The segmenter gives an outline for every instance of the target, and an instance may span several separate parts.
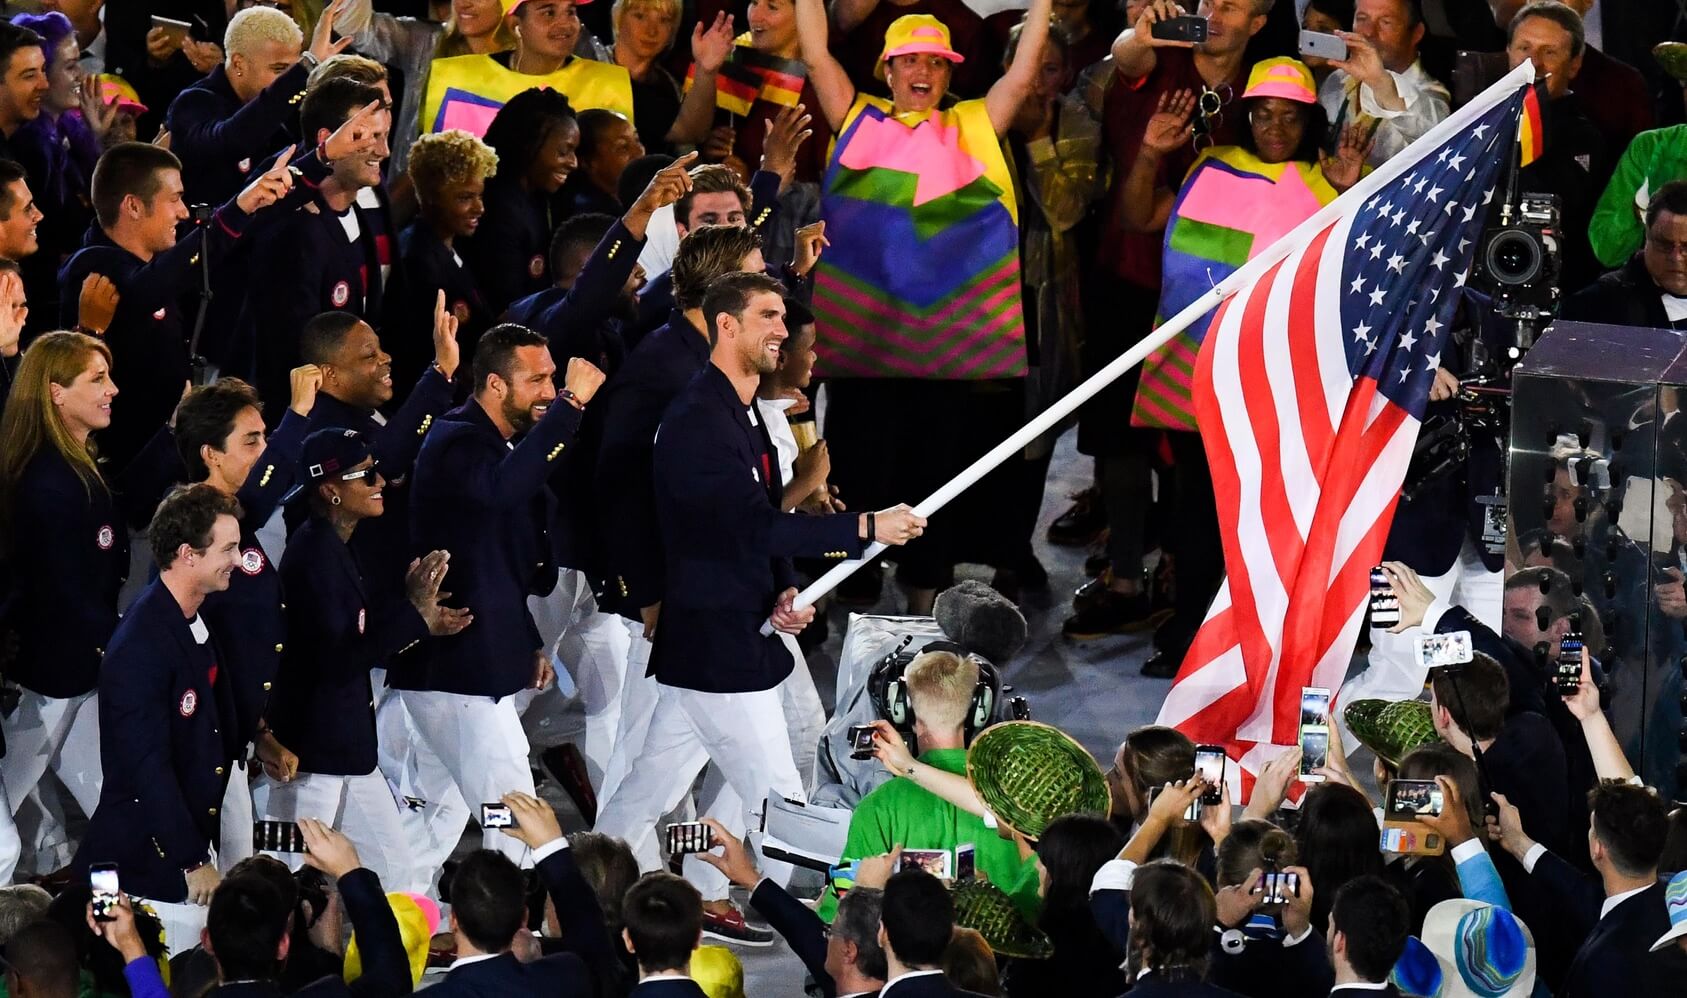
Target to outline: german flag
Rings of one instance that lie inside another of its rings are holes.
[[[1520,149],[1519,166],[1527,166],[1539,158],[1544,153],[1544,127],[1542,105],[1542,95],[1546,86],[1543,80],[1528,87],[1525,91],[1518,133]]]
[[[740,117],[748,115],[761,90],[761,78],[752,69],[730,60],[722,65],[716,77],[716,103],[718,107]]]
[[[799,60],[782,58],[762,53],[754,49],[741,47],[734,52],[734,61],[741,62],[761,77],[760,99],[793,108],[800,100],[806,77],[806,66]]]

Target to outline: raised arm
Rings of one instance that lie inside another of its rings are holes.
[[[731,54],[734,43],[732,15],[720,11],[712,25],[706,27],[701,21],[694,26],[690,44],[695,71],[690,89],[686,91],[679,112],[665,137],[669,143],[681,145],[700,143],[709,135],[716,104],[717,72]]]
[[[985,98],[987,111],[997,136],[1005,135],[1021,105],[1031,92],[1041,67],[1043,50],[1049,31],[1052,0],[1033,0],[1024,20],[1021,36],[1012,61],[1002,76],[991,86]]]
[[[1186,11],[1173,0],[1152,0],[1142,11],[1134,25],[1123,31],[1114,42],[1111,50],[1117,72],[1126,78],[1137,79],[1147,76],[1158,65],[1155,49],[1165,47],[1193,48],[1193,43],[1152,38],[1151,26],[1160,21],[1184,15]]]
[[[838,31],[846,33],[854,29],[864,22],[879,5],[880,0],[832,0],[830,13],[831,23]]]
[[[821,110],[833,132],[839,132],[856,96],[856,89],[845,70],[831,54],[828,48],[827,14],[822,0],[797,0],[796,17],[802,56],[821,106]]]
[[[1127,231],[1148,232],[1163,230],[1168,222],[1176,196],[1172,189],[1158,185],[1163,158],[1190,138],[1192,133],[1189,122],[1195,107],[1195,98],[1190,90],[1182,90],[1160,95],[1156,113],[1147,122],[1138,152],[1125,178],[1125,195],[1120,201],[1120,220]]]
[[[879,720],[872,723],[876,730],[874,745],[875,756],[892,773],[909,779],[923,789],[941,798],[963,811],[981,818],[986,816],[987,810],[965,776],[940,770],[917,762],[909,751],[900,734],[889,721]]]
[[[1591,676],[1590,654],[1584,645],[1582,652],[1582,668],[1580,682],[1575,692],[1563,698],[1567,709],[1579,720],[1599,780],[1634,781],[1635,774],[1602,709],[1600,693]]]

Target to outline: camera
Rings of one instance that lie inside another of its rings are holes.
[[[1560,298],[1561,249],[1558,234],[1561,216],[1558,195],[1526,191],[1513,203],[1502,204],[1499,225],[1484,234],[1478,252],[1478,273],[1492,293],[1495,312],[1504,318],[1531,321],[1551,317]],[[1518,342],[1518,347],[1525,350],[1533,343],[1529,342]]]
[[[188,207],[191,222],[196,226],[205,224],[212,219],[216,206],[206,203],[194,203]]]

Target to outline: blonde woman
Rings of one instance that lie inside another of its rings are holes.
[[[693,67],[687,91],[660,62],[674,44],[682,14],[681,0],[615,0],[612,14],[614,61],[628,71],[631,81],[637,133],[644,147],[651,152],[669,152],[674,146],[699,144],[709,133],[714,118],[717,73],[733,48],[733,18],[722,11],[707,28],[700,22],[694,26],[690,39]]]

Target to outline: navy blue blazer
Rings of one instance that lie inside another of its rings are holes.
[[[433,360],[432,329],[434,307],[440,290],[446,291],[446,306],[458,319],[457,339],[465,370],[482,333],[496,322],[496,314],[487,306],[472,272],[452,246],[447,246],[424,220],[417,218],[401,231],[398,238],[398,259],[393,268],[391,285],[384,297],[385,316],[383,346],[392,355],[395,383],[408,384],[424,374]]]
[[[977,998],[977,993],[960,989],[954,986],[944,975],[934,974],[905,979],[885,988],[879,992],[880,998]]]
[[[575,438],[581,413],[559,398],[535,427],[518,441],[506,441],[478,402],[472,400],[435,421],[417,456],[411,502],[412,554],[444,549],[453,555],[447,581],[455,603],[473,610],[475,622],[458,634],[426,641],[396,677],[389,672],[389,686],[496,698],[511,695],[532,684],[534,652],[543,644],[525,603],[528,595],[548,593],[555,586],[557,574],[549,533],[556,503],[546,481]]]
[[[455,241],[456,248],[469,265],[486,306],[493,315],[501,315],[512,302],[550,287],[549,247],[553,226],[550,196],[524,191],[514,177],[494,176],[484,185],[484,215],[474,237]]]
[[[298,756],[300,772],[339,775],[362,775],[374,772],[377,764],[376,730],[369,669],[384,666],[389,656],[428,636],[427,625],[411,603],[400,596],[379,602],[371,600],[349,545],[341,541],[328,519],[313,518],[291,535],[281,565],[281,579],[290,596],[286,617],[289,639],[268,718],[278,740]]]
[[[708,363],[709,341],[680,312],[671,312],[667,324],[645,338],[629,356],[625,365],[594,400],[594,425],[601,416],[602,434],[596,445],[593,496],[600,549],[597,554],[604,583],[599,605],[637,621],[640,608],[660,602],[663,590],[663,557],[655,510],[652,466],[655,436],[668,405]]]
[[[763,879],[748,897],[751,904],[786,941],[792,951],[803,963],[826,998],[832,998],[837,994],[835,982],[826,970],[827,942],[827,926],[814,911],[769,879]]]
[[[1535,864],[1532,877],[1547,889],[1556,903],[1555,912],[1574,938],[1583,939],[1558,994],[1561,998],[1592,998],[1609,995],[1662,995],[1678,993],[1683,981],[1687,981],[1687,957],[1673,944],[1655,953],[1649,952],[1653,943],[1670,928],[1662,881],[1617,905],[1606,917],[1598,917],[1605,898],[1600,882],[1576,870],[1560,856],[1548,850]]]
[[[1167,980],[1151,974],[1135,983],[1128,993],[1131,998],[1243,998],[1235,992],[1203,981]],[[901,992],[897,992],[896,998],[902,998]]]
[[[255,736],[278,674],[288,632],[282,579],[256,536],[295,483],[307,420],[288,408],[277,428],[267,436],[266,446],[237,495],[243,512],[240,521],[240,560],[226,590],[208,595],[201,611],[218,637],[234,699],[237,737],[241,745]]]
[[[299,107],[309,75],[309,68],[301,61],[285,71],[249,102],[242,102],[228,81],[224,66],[216,66],[204,79],[180,92],[169,106],[165,123],[171,134],[171,150],[182,162],[182,179],[189,200],[219,204],[235,196],[254,177],[263,159],[296,140]]]
[[[305,437],[321,429],[353,429],[363,435],[379,465],[385,484],[382,490],[385,513],[381,517],[365,520],[355,529],[350,543],[371,598],[400,594],[411,551],[409,526],[412,471],[422,442],[437,418],[451,408],[454,381],[448,381],[435,369],[427,365],[401,406],[383,424],[376,421],[373,413],[319,392],[310,414]],[[302,525],[308,514],[308,503],[296,500],[286,509],[286,521],[290,530]]]
[[[594,249],[570,289],[552,287],[511,302],[504,320],[521,324],[545,335],[550,340],[553,355],[560,366],[565,357],[583,357],[610,375],[614,374],[627,354],[618,328],[604,326],[621,300],[623,290],[638,261],[645,240],[634,238],[618,218]]]
[[[794,661],[777,634],[761,635],[759,631],[780,592],[797,581],[789,559],[798,556],[839,559],[861,552],[857,513],[813,516],[779,510],[782,488],[775,451],[753,404],[745,405],[724,372],[710,363],[669,406],[656,438],[653,455],[656,510],[663,540],[665,580],[661,613],[650,661],[651,672],[662,684],[710,692],[746,692],[772,689],[790,673]]]
[[[10,563],[17,569],[8,616],[20,643],[10,675],[25,688],[45,696],[67,698],[89,693],[97,686],[100,661],[118,625],[117,599],[131,563],[128,526],[138,495],[126,488],[123,480],[88,487],[54,446],[42,446],[15,484],[14,508],[9,526]],[[174,463],[171,436],[159,432],[134,467]]]
[[[692,978],[660,978],[641,982],[635,986],[629,994],[629,998],[706,998],[706,992]]]
[[[233,732],[235,711],[230,680],[221,668],[216,636],[202,645],[195,642],[180,605],[159,578],[150,584],[122,620],[101,665],[99,691],[103,783],[99,801],[72,866],[82,874],[92,862],[117,862],[121,868],[125,889],[135,895],[163,902],[181,902],[187,897],[183,870],[207,859],[220,827],[219,815],[231,763],[240,749]]]

